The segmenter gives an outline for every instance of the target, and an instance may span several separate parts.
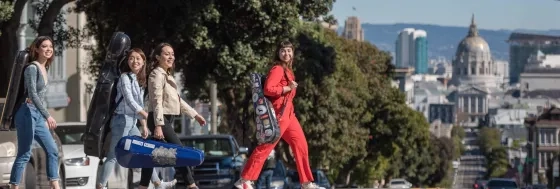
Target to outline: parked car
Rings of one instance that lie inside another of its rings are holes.
[[[412,186],[412,184],[406,180],[401,178],[396,178],[398,179],[391,179],[387,185],[389,186],[386,188],[393,188],[391,189],[400,188],[411,188]]]
[[[477,179],[473,185],[473,189],[486,189],[486,186],[487,180],[483,180],[479,179],[478,180]]]
[[[319,186],[326,188],[331,188],[331,184],[326,175],[322,170],[314,169],[313,168],[312,173],[314,179],[313,183],[317,184]],[[290,170],[288,175],[290,179],[289,182],[291,184],[290,188],[296,189],[300,189],[302,187],[301,186],[298,173],[294,170]]]
[[[517,183],[513,179],[501,178],[491,178],[486,184],[486,189],[518,189],[519,187]]]
[[[46,154],[42,147],[34,140],[32,146],[32,154],[30,160],[26,166],[23,175],[20,185],[20,188],[43,188],[47,189],[50,188],[50,183],[46,174]],[[17,151],[17,138],[16,129],[11,127],[2,121],[0,125],[0,173],[3,178],[0,182],[0,188],[8,187],[10,175]],[[51,133],[59,150],[59,160],[58,162],[61,188],[65,188],[65,167],[62,162],[64,155],[60,140],[56,133],[51,130]],[[0,98],[0,109],[3,110],[3,106],[5,102],[5,98]]]
[[[270,185],[272,189],[291,189],[292,184],[291,181],[290,177],[288,176],[288,172],[286,168],[281,160],[277,160],[273,175],[271,180],[271,184]],[[265,184],[264,182],[260,184],[262,188],[266,188],[266,182]]]
[[[234,183],[240,178],[240,173],[245,162],[248,151],[248,148],[239,146],[235,138],[231,135],[197,135],[193,136],[187,136],[179,137],[184,146],[197,148],[205,152],[205,157],[204,162],[199,166],[194,167],[193,172],[194,172],[193,176],[199,188],[203,189],[207,188],[218,189],[230,189],[234,187]],[[176,176],[178,185],[183,185],[184,182],[182,178]]]
[[[55,131],[60,138],[62,145],[62,149],[65,153],[64,161],[66,176],[66,184],[67,188],[93,189],[96,185],[98,171],[101,171],[101,166],[98,165],[100,161],[98,157],[89,157],[84,152],[84,144],[81,139],[86,127],[86,122],[66,122],[64,123],[58,123]],[[128,169],[118,165],[118,162],[115,167],[114,171],[108,181],[108,188],[126,188],[131,189],[135,187],[134,173],[132,169]],[[140,174],[136,174],[137,181]]]

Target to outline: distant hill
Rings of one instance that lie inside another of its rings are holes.
[[[369,41],[377,46],[381,49],[394,53],[395,49],[395,43],[398,33],[405,28],[412,28],[425,30],[428,35],[428,55],[430,59],[434,58],[443,57],[450,60],[455,53],[457,45],[467,35],[468,29],[468,25],[464,27],[445,26],[422,24],[367,24],[362,24],[363,31],[364,29],[365,40]],[[479,33],[488,43],[495,59],[505,60],[509,60],[509,46],[506,42],[513,30],[488,30],[479,28]],[[530,33],[548,35],[556,35],[560,36],[560,30],[550,30],[546,31],[530,30],[514,30],[517,32]],[[343,31],[341,27],[339,31]]]

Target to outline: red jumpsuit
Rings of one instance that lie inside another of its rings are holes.
[[[291,71],[286,68],[286,73],[289,78],[285,78],[284,69],[280,64],[272,67],[267,76],[267,79],[263,88],[265,94],[272,103],[278,118],[281,132],[281,138],[289,144],[294,155],[300,181],[302,183],[312,182],[314,179],[310,168],[308,154],[308,147],[306,139],[300,124],[294,113],[294,107],[292,102],[296,92],[295,88],[291,91],[283,95],[282,94],[284,86],[288,86],[288,81],[294,81],[295,77]],[[265,161],[269,154],[274,148],[278,142],[271,144],[261,144],[254,149],[249,159],[246,163],[243,171],[241,175],[242,179],[254,181],[258,179],[261,169]],[[282,116],[278,117],[282,108],[284,98],[288,98],[284,112]]]

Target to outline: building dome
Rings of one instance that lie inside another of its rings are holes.
[[[473,16],[469,30],[468,34],[467,35],[459,44],[456,53],[456,57],[461,57],[462,55],[475,54],[490,54],[490,49],[488,44],[482,37],[478,35],[478,31],[474,20],[474,16]]]
[[[452,80],[451,83],[458,86],[462,84],[483,86],[488,87],[494,87],[496,79],[494,75],[495,69],[494,61],[491,56],[491,51],[487,42],[479,35],[473,15],[467,36],[462,40],[457,47],[457,50],[452,62],[453,70]]]

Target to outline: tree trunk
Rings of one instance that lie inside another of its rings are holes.
[[[54,24],[58,15],[59,15],[63,7],[68,3],[75,1],[76,0],[53,0],[49,5],[48,9],[47,10],[42,17],[38,27],[38,31],[37,32],[39,36],[48,36],[53,37],[54,31]]]
[[[20,25],[20,21],[23,10],[25,5],[27,1],[17,0],[14,6],[14,11],[11,18],[5,22],[1,24],[2,28],[0,28],[1,32],[0,41],[0,63],[2,64],[0,74],[0,97],[5,98],[8,90],[11,73],[11,70],[16,53],[18,49],[18,43],[17,32]]]
[[[350,159],[348,163],[347,163],[340,169],[335,183],[338,184],[342,184],[346,186],[350,184],[350,179],[352,171],[357,167],[358,163],[364,159],[366,157],[354,157]]]

